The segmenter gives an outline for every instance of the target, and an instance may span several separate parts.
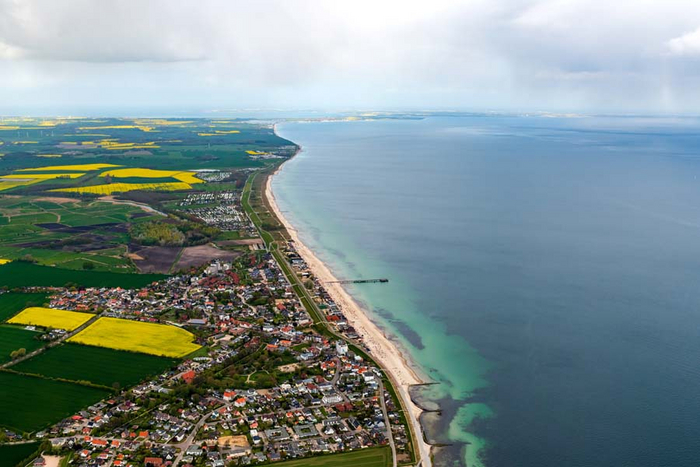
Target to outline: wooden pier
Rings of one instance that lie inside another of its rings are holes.
[[[387,283],[390,281],[389,280],[385,278],[382,278],[378,279],[364,279],[346,280],[330,281],[326,283],[334,283],[345,284],[358,283],[356,284],[365,283]]]

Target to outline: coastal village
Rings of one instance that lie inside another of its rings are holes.
[[[268,252],[254,251],[231,262],[215,261],[195,272],[173,276],[140,289],[104,288],[31,288],[28,292],[49,291],[51,308],[84,311],[124,319],[162,323],[190,329],[206,351],[181,362],[167,371],[81,411],[32,436],[50,442],[52,452],[72,455],[71,465],[80,466],[207,466],[252,465],[390,445],[401,461],[411,459],[410,436],[397,400],[385,387],[383,371],[364,358],[362,350],[316,328],[275,260]],[[351,339],[359,338],[318,280],[314,280],[290,243],[285,252],[296,272],[303,277],[335,329]],[[21,434],[5,431],[6,438],[21,443]],[[48,338],[61,339],[61,333],[53,333]],[[42,465],[42,458],[33,465]]]
[[[41,171],[84,170],[74,178],[60,179],[47,196],[38,182],[16,182],[21,195],[0,195],[7,208],[0,221],[19,225],[26,218],[29,226],[5,229],[9,253],[26,248],[32,253],[0,260],[0,266],[19,271],[17,279],[0,285],[0,331],[8,338],[0,358],[0,416],[0,453],[27,452],[11,464],[53,467],[170,466],[222,467],[278,463],[292,467],[337,464],[384,466],[431,465],[426,441],[419,437],[419,408],[409,399],[408,386],[421,383],[381,331],[339,291],[338,281],[319,266],[280,214],[270,190],[270,179],[281,163],[300,149],[277,136],[271,124],[233,129],[228,121],[149,120],[161,133],[157,140],[166,145],[196,142],[202,153],[186,153],[188,171],[143,168],[111,169],[122,165],[81,163],[82,152],[62,152],[61,157],[76,158],[75,165],[41,166]],[[115,121],[103,128],[140,141],[144,126]],[[198,168],[222,157],[231,157],[233,168]],[[242,154],[232,155],[226,145],[241,138]],[[83,137],[79,122],[68,123],[73,138]],[[209,154],[217,145],[227,147],[225,155]],[[150,152],[159,149],[156,143],[144,142]],[[41,135],[52,148],[54,137]],[[148,181],[155,191],[140,190]],[[73,188],[56,188],[61,184],[79,184]],[[154,156],[128,153],[121,157]],[[55,263],[58,256],[70,269]],[[113,178],[124,171],[123,182]]]

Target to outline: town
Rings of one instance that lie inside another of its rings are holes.
[[[231,262],[215,261],[191,273],[176,275],[139,289],[107,288],[30,288],[26,292],[50,292],[50,308],[82,311],[130,320],[156,322],[189,329],[206,351],[185,359],[166,372],[90,406],[33,436],[50,444],[49,452],[70,456],[72,466],[148,466],[173,465],[220,466],[262,464],[270,462],[387,446],[401,458],[410,460],[410,436],[398,401],[386,386],[386,375],[364,355],[357,335],[318,281],[314,280],[290,242],[285,251],[296,273],[304,280],[335,329],[348,339],[338,337],[314,323],[274,258],[265,251],[252,251]],[[22,442],[22,435],[7,430],[4,434],[10,441]],[[52,338],[61,339],[61,333],[53,333]]]

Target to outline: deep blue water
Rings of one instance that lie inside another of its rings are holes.
[[[304,239],[340,277],[390,277],[389,285],[357,286],[351,290],[432,379],[441,383],[426,394],[443,405],[443,417],[428,423],[430,438],[455,443],[438,454],[438,464],[505,466],[676,466],[700,466],[700,121],[695,119],[629,118],[462,117],[401,121],[282,124],[279,134],[305,147],[272,182],[279,204]]]

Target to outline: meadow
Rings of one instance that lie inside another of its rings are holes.
[[[39,265],[20,261],[14,261],[0,266],[0,287],[6,287],[11,288],[33,286],[55,286],[59,287],[73,284],[88,287],[107,287],[140,288],[155,281],[162,280],[168,276],[160,274],[136,274],[89,271],[66,269]]]
[[[75,330],[94,317],[94,314],[40,307],[31,307],[24,310],[7,321],[10,324],[14,324],[38,326],[47,328],[62,329],[69,331]]]
[[[0,445],[0,467],[17,467],[22,461],[29,460],[29,457],[37,451],[39,447],[39,442],[32,442],[34,443],[29,443],[13,445]]]
[[[388,447],[380,447],[344,453],[321,456],[283,462],[274,464],[283,467],[354,467],[358,466],[367,467],[387,467],[392,465],[391,453]]]
[[[149,213],[136,206],[106,202],[88,202],[67,198],[48,198],[34,197],[6,198],[0,197],[0,258],[16,260],[29,256],[39,264],[82,270],[87,261],[94,271],[136,272],[135,266],[125,254],[126,250],[128,224],[158,218],[157,214]]]
[[[199,345],[193,343],[194,335],[183,329],[174,326],[104,317],[102,317],[82,331],[70,338],[68,342],[133,352],[139,352],[159,356],[181,358],[199,349]]]
[[[30,432],[42,429],[66,417],[73,415],[84,407],[99,401],[110,394],[108,390],[17,374],[5,371],[0,373],[0,426],[23,432]]]
[[[40,306],[47,301],[47,293],[28,293],[8,292],[6,293],[0,294],[0,322],[4,321],[17,313],[23,309],[32,306]]]
[[[121,387],[128,387],[138,383],[148,376],[153,376],[161,373],[176,365],[178,360],[173,359],[96,347],[92,347],[76,344],[65,344],[45,351],[32,359],[19,363],[11,368],[19,372],[41,375],[52,378],[59,378],[77,381],[89,381],[95,384],[111,387],[116,383]]]
[[[36,338],[40,333],[33,331],[26,330],[16,326],[0,325],[0,364],[10,361],[10,353],[24,347],[28,353],[43,346],[45,344]]]

